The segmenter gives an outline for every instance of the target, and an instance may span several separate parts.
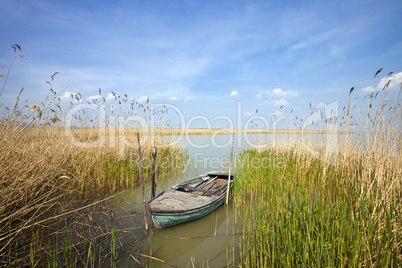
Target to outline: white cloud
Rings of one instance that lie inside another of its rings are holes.
[[[169,100],[174,101],[178,100],[177,99],[177,97],[173,96],[169,98]]]
[[[138,101],[138,102],[143,103],[141,102],[146,102],[148,99],[149,98],[145,96],[141,96]]]
[[[274,100],[273,104],[277,106],[281,106],[283,105],[285,106],[289,104],[289,102],[282,98],[279,100]]]
[[[230,95],[231,96],[238,96],[239,93],[237,91],[233,90]]]
[[[102,96],[98,95],[93,95],[95,96],[91,96],[87,97],[87,100],[95,100],[102,99]]]
[[[259,93],[254,97],[258,98],[262,98],[262,94],[260,93]]]
[[[402,81],[402,72],[398,72],[400,73],[393,74],[387,77],[385,77],[381,78],[377,85],[373,89],[373,86],[367,86],[360,90],[363,93],[369,94],[375,91],[382,90],[383,90],[384,86],[390,81],[388,87],[389,90],[394,90],[400,88]]]
[[[298,96],[299,93],[293,90],[285,91],[280,88],[276,88],[272,91],[272,95],[274,96],[283,97],[293,97]]]
[[[70,96],[71,93],[67,91],[65,92],[64,93],[64,94],[59,96],[59,98],[63,100],[63,99],[67,99],[71,97]]]
[[[250,116],[249,117],[253,115],[253,113],[251,112],[245,112],[247,111],[244,112],[242,113],[246,116]]]
[[[115,96],[113,93],[108,93],[107,98],[107,100],[115,100],[116,97]]]
[[[325,103],[321,102],[317,104],[317,108],[320,108],[321,109],[325,107],[327,105]]]
[[[187,96],[184,101],[187,102],[193,99],[193,97],[191,96]]]
[[[361,92],[366,93],[372,93],[374,90],[372,86],[367,86],[369,87],[366,87],[362,89],[361,88]]]
[[[389,80],[391,80],[391,82],[389,84],[388,89],[393,90],[393,89],[397,89],[401,86],[402,80],[402,72],[398,72],[400,73],[393,74],[388,77],[383,77],[379,82],[376,88],[378,90],[382,90]]]
[[[79,97],[79,101],[77,99],[77,97],[81,95],[80,93],[76,93],[67,91],[62,95],[60,95],[60,100],[69,100],[73,102],[78,102],[82,101],[81,100]]]

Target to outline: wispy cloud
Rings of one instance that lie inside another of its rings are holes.
[[[29,97],[39,99],[47,94],[48,87],[45,82],[54,71],[60,72],[55,81],[54,90],[58,91],[74,80],[68,91],[80,92],[95,99],[100,86],[104,97],[114,101],[115,97],[106,93],[112,90],[138,98],[139,103],[151,100],[169,100],[172,96],[195,105],[186,105],[189,113],[194,113],[204,99],[215,99],[221,103],[214,108],[216,114],[229,110],[229,102],[221,101],[230,95],[234,99],[240,95],[243,102],[269,104],[269,112],[274,112],[275,106],[288,105],[303,106],[303,102],[319,103],[328,98],[335,99],[339,97],[339,91],[320,93],[330,80],[333,88],[350,88],[351,81],[364,80],[371,75],[360,71],[358,76],[352,70],[361,70],[372,56],[397,67],[401,53],[402,36],[389,39],[383,29],[399,24],[401,4],[396,0],[380,9],[373,5],[362,5],[358,2],[336,3],[315,0],[305,3],[232,2],[222,5],[210,1],[190,4],[186,1],[168,5],[162,3],[122,2],[117,4],[103,0],[95,9],[72,2],[38,0],[17,2],[5,1],[2,9],[5,16],[0,16],[0,25],[4,25],[1,37],[7,42],[18,36],[29,61],[15,62],[5,93],[9,93],[16,88],[26,87],[24,93],[33,92]],[[360,91],[381,90],[387,81],[377,78],[378,84]],[[400,73],[391,76],[390,90],[399,87]],[[389,51],[370,45],[376,40],[382,40]],[[63,95],[61,99],[74,101],[71,96]],[[302,94],[307,87],[310,94]],[[12,10],[21,10],[18,14]],[[59,14],[54,17],[47,14]]]
[[[173,96],[169,98],[169,100],[174,101],[178,100],[177,99],[177,97]]]
[[[333,30],[324,32],[313,36],[308,37],[303,41],[291,46],[290,48],[291,50],[295,50],[305,48],[309,46],[318,44],[326,41],[331,39],[335,36],[336,32],[336,31],[334,28]]]
[[[281,111],[279,110],[275,110],[274,114],[273,115],[277,117],[279,117],[283,115],[286,115]]]

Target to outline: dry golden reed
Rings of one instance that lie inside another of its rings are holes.
[[[12,108],[0,106],[0,266],[11,265],[35,265],[37,259],[47,258],[46,254],[57,251],[51,247],[57,245],[58,228],[71,224],[80,225],[80,219],[86,219],[76,231],[88,225],[87,236],[77,232],[72,239],[81,238],[88,241],[92,239],[90,230],[95,228],[92,215],[96,212],[94,206],[120,190],[136,186],[139,182],[139,174],[136,159],[137,149],[128,148],[120,150],[119,138],[120,132],[111,122],[101,122],[100,115],[83,110],[74,114],[71,132],[74,138],[82,142],[96,141],[102,134],[107,142],[102,146],[94,148],[84,148],[74,145],[68,140],[63,119],[75,104],[83,102],[81,93],[72,94],[69,107],[59,98],[67,86],[57,93],[53,86],[55,76],[60,73],[55,72],[47,82],[50,86],[47,96],[41,102],[29,104],[21,103],[20,99],[23,88],[19,93]],[[122,107],[116,106],[124,116],[150,116],[152,111],[148,105],[134,102],[129,106],[127,94],[122,98],[114,93],[116,99]],[[184,153],[179,149],[172,147],[158,148],[158,156],[171,158],[171,164],[176,164]],[[163,140],[156,137],[149,137],[148,141],[142,144],[142,155],[151,158],[151,146],[158,146]],[[7,73],[3,74],[7,62],[5,58],[2,70],[0,97],[5,87],[12,63],[17,58],[24,58],[23,55],[16,55],[9,64]],[[140,131],[142,136],[148,135],[147,131],[129,126],[124,133],[126,141],[134,142],[136,133]],[[158,166],[156,172],[162,173],[174,172],[174,166],[168,165]],[[110,229],[106,223],[94,237],[105,235],[103,228]],[[105,105],[105,98],[100,97],[92,103]],[[146,180],[151,172],[151,167],[144,169]],[[22,49],[15,43],[11,48],[15,51]],[[55,261],[59,264],[58,251]],[[100,128],[101,123],[104,123],[105,128]],[[73,249],[76,245],[70,245]]]

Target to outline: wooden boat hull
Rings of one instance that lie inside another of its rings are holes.
[[[162,229],[182,223],[194,220],[205,216],[209,214],[223,204],[225,197],[222,197],[211,205],[204,208],[193,211],[180,213],[156,213],[150,214],[154,225],[157,229]]]
[[[182,223],[197,219],[207,215],[222,205],[226,198],[226,191],[228,174],[225,172],[212,172],[203,174],[193,179],[175,186],[163,192],[153,199],[148,202],[148,210],[150,211],[153,224],[158,229],[162,229]],[[234,178],[232,174],[230,178]]]

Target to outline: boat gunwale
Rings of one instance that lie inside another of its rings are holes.
[[[232,181],[235,175],[236,174],[232,173],[231,174],[229,179],[229,173],[227,172],[212,171],[210,172],[204,173],[193,178],[189,180],[173,186],[170,188],[162,192],[152,199],[147,203],[147,209],[151,214],[163,216],[164,215],[181,215],[198,211],[202,210],[213,205],[213,204],[218,202],[226,196],[227,187],[220,195],[216,195],[215,194],[216,198],[205,204],[201,206],[190,209],[175,210],[161,209],[154,209],[150,207],[150,203],[155,200],[162,195],[168,190],[171,189],[176,190],[176,188],[180,188],[180,186],[193,183],[202,178],[206,176],[214,175],[223,176],[227,176],[226,180]],[[195,193],[189,192],[185,193],[192,195]]]
[[[172,215],[170,216],[180,215],[184,215],[189,213],[193,213],[195,212],[204,210],[204,209],[209,207],[218,202],[225,197],[224,192],[223,194],[217,197],[217,198],[210,202],[202,206],[194,208],[195,209],[181,210],[164,210],[158,209],[160,210],[155,209],[151,209],[149,206],[148,209],[154,215],[162,216],[166,215],[167,216]]]

